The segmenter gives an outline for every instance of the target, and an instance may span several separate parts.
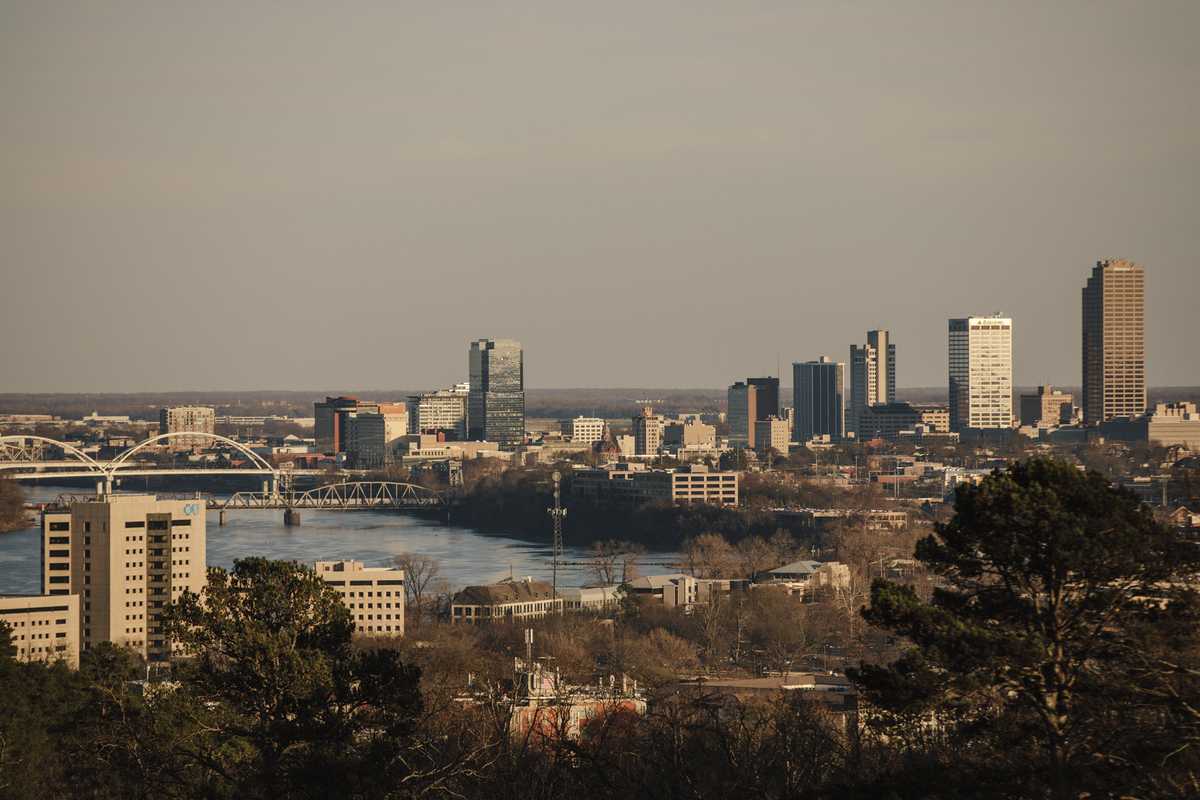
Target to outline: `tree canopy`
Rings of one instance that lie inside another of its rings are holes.
[[[1056,798],[1136,783],[1138,776],[1127,768],[1148,746],[1176,750],[1160,734],[1162,709],[1145,690],[1148,672],[1135,656],[1144,649],[1147,625],[1171,615],[1194,615],[1195,596],[1191,586],[1198,564],[1197,549],[1160,525],[1132,493],[1110,486],[1102,476],[1053,459],[1037,459],[1013,465],[957,493],[954,518],[917,544],[916,555],[941,581],[926,603],[911,588],[876,580],[864,617],[873,624],[907,638],[914,648],[890,667],[864,666],[856,675],[870,700],[886,713],[916,718],[954,738],[956,764],[973,752],[988,753],[996,786],[1025,797],[1015,786],[1049,790]]]

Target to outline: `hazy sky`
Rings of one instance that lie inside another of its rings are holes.
[[[1130,257],[1147,267],[1148,367],[1151,384],[1200,384],[1196,332],[1200,285],[1200,2],[659,2],[431,3],[427,2],[0,2],[0,392],[433,387],[465,379],[470,338],[511,336],[524,342],[528,386],[718,386],[783,365],[827,353],[843,359],[872,326],[894,330],[902,387],[945,384],[947,317],[1002,310],[1014,317],[1017,383],[1080,381],[1080,289],[1097,258]]]

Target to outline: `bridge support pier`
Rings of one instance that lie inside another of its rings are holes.
[[[224,526],[225,517],[224,516],[225,513],[224,510],[220,510],[218,514],[218,523],[219,527]]]
[[[299,510],[292,508],[286,508],[284,511],[284,517],[283,517],[285,526],[292,527],[301,525],[301,516]]]

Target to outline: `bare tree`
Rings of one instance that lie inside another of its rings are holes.
[[[718,533],[702,533],[702,534],[686,541],[684,545],[686,563],[693,576],[705,578],[720,578],[737,577],[738,561],[734,548]]]
[[[404,580],[406,600],[414,613],[414,619],[419,623],[433,583],[440,573],[440,562],[436,559],[428,556],[406,552],[395,555],[393,560],[396,566],[405,572]]]
[[[20,487],[13,481],[6,479],[0,479],[0,532],[19,529],[25,527],[28,523],[24,509],[24,496]]]
[[[612,585],[636,576],[636,562],[638,557],[645,549],[640,545],[624,541],[604,540],[593,543],[591,551],[591,573],[601,585]]]
[[[783,562],[777,562],[774,548],[761,537],[756,536],[746,538],[739,542],[736,548],[742,574],[747,577],[752,577],[756,574],[778,566]]]

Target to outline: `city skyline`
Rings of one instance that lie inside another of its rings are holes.
[[[519,339],[530,354],[527,386],[726,386],[733,375],[765,374],[812,353],[843,354],[865,329],[887,328],[904,347],[901,387],[943,383],[943,322],[953,316],[1002,310],[1016,320],[1015,383],[1079,385],[1078,286],[1096,260],[1128,257],[1147,268],[1147,367],[1150,386],[1200,384],[1200,368],[1179,331],[1200,298],[1195,186],[1200,182],[1200,107],[1190,100],[1200,67],[1189,33],[1200,27],[1200,5],[1063,3],[1033,8],[821,4],[703,11],[671,4],[582,10],[542,3],[528,14],[362,3],[353,15],[299,7],[281,19],[266,8],[173,8],[132,2],[60,13],[42,3],[2,11],[0,93],[8,124],[0,162],[0,230],[10,304],[0,321],[5,389],[67,392],[451,385],[459,377],[460,341],[487,334]],[[346,348],[341,330],[372,346]],[[138,353],[114,372],[112,355]],[[675,347],[682,330],[700,347]]]

